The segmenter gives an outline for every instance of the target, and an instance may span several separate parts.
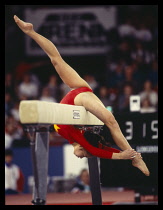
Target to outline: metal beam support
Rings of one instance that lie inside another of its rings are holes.
[[[88,158],[89,171],[90,179],[90,184],[92,199],[92,204],[95,205],[102,205],[101,187],[100,182],[99,170],[98,166],[98,162],[97,157],[92,157],[94,158]]]
[[[49,148],[49,131],[38,131],[40,132],[36,132],[35,138],[36,139],[31,141],[31,148],[32,156],[33,168],[34,180],[33,195],[33,199],[32,203],[35,205],[45,205],[46,201],[47,188],[47,184],[48,166]]]
[[[33,195],[33,199],[32,203],[35,205],[46,205],[47,185],[48,168],[49,150],[49,132],[51,132],[49,125],[44,127],[40,127],[29,125],[25,127],[25,131],[29,133],[31,147],[32,159],[33,168],[34,180]],[[101,187],[100,182],[100,177],[99,172],[98,161],[97,157],[92,157],[94,158],[88,158],[89,173],[90,179],[90,184],[92,199],[92,204],[95,205],[102,205]]]

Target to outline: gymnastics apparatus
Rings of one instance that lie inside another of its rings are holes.
[[[82,125],[82,129],[86,129],[87,126],[94,133],[98,133],[103,126],[105,124],[95,116],[88,111],[82,106],[69,105],[43,101],[35,100],[24,100],[20,102],[19,113],[20,121],[24,126],[24,130],[29,133],[32,156],[34,179],[33,199],[32,203],[35,205],[46,205],[47,181],[48,168],[49,148],[49,133],[51,130],[50,128],[52,124]],[[98,166],[97,157],[91,157],[93,158],[88,158],[88,162],[90,179],[90,185],[93,205],[102,205],[102,201],[100,183],[99,170]]]

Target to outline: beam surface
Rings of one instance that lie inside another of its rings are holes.
[[[54,124],[75,125],[104,125],[104,123],[91,113],[84,108],[83,106],[79,106],[63,104],[58,103],[41,101],[37,100],[22,100],[20,103],[19,110],[20,122],[23,124]]]

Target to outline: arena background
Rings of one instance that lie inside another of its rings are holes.
[[[128,189],[139,190],[143,194],[152,194],[157,195],[158,178],[158,63],[158,10],[157,5],[44,5],[5,5],[5,148],[11,148],[14,152],[14,161],[22,170],[25,177],[25,183],[23,193],[31,193],[32,185],[32,170],[29,140],[20,123],[18,113],[18,107],[20,100],[27,99],[36,99],[40,100],[43,95],[43,90],[48,84],[50,78],[53,74],[55,78],[54,95],[48,95],[48,101],[53,97],[57,103],[62,97],[66,90],[45,53],[28,37],[24,35],[14,22],[13,17],[14,14],[28,22],[32,22],[36,31],[37,31],[55,43],[62,56],[66,61],[71,66],[92,85],[95,92],[100,98],[106,106],[111,108],[124,134],[133,148],[142,153],[143,158],[147,164],[151,173],[150,177],[146,177],[136,169],[131,166],[129,161],[115,161],[104,159],[99,160],[100,175],[103,190],[110,189]],[[88,168],[86,159],[79,160],[74,157],[72,153],[72,147],[62,138],[55,133],[50,135],[49,168],[49,183],[48,188],[49,192],[70,192],[71,184],[79,174],[81,169]],[[143,107],[141,100],[141,112],[130,112],[129,101],[125,103],[124,90],[124,86],[128,86],[132,89],[130,95],[141,95],[144,90],[144,85],[147,79],[151,84],[151,90],[155,93],[152,99],[149,99],[148,107]],[[25,73],[30,73],[32,82],[36,85],[36,95],[27,95],[20,92],[20,86],[24,79]],[[68,187],[57,188],[57,180],[69,183]]]

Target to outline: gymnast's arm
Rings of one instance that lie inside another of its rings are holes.
[[[125,158],[122,151],[122,154],[121,151],[113,148],[108,149],[108,148],[103,149],[97,148],[93,146],[88,142],[80,131],[81,130],[79,130],[73,126],[67,126],[69,127],[68,130],[71,134],[71,138],[75,139],[76,143],[72,143],[72,146],[75,146],[77,142],[79,144],[92,155],[95,156],[102,158],[111,159],[125,159]],[[66,140],[68,136],[65,136]],[[63,137],[63,134],[62,135]]]
[[[114,149],[116,151],[112,152],[114,151],[110,150],[115,148],[111,148],[107,150],[106,148],[99,148],[95,147],[88,143],[84,137],[83,138],[81,142],[79,141],[75,142],[71,145],[75,147],[77,144],[82,146],[86,151],[85,156],[86,157],[91,157],[95,156],[100,158],[111,159],[121,159],[121,156],[117,153],[119,153],[122,151]],[[79,144],[78,142],[79,142],[81,143]],[[113,156],[114,153],[114,157]]]

